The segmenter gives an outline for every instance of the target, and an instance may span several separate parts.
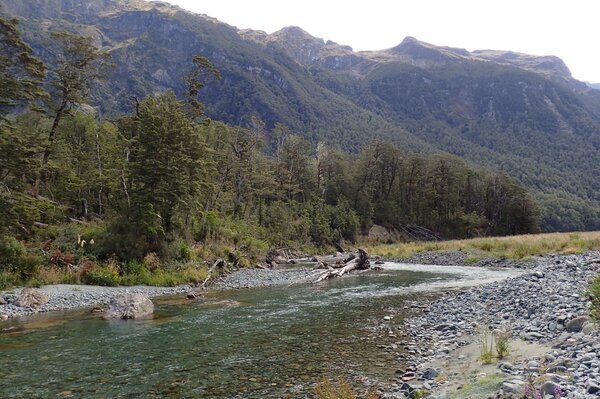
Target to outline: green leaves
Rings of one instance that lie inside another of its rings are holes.
[[[18,27],[17,19],[8,20],[0,15],[0,119],[4,119],[5,115],[16,105],[22,102],[26,104],[46,96],[41,86],[46,71],[42,61],[32,55],[32,48],[22,40]]]

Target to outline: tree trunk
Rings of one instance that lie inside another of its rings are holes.
[[[34,193],[37,195],[39,192],[39,188],[40,184],[45,180],[44,173],[43,169],[48,163],[51,152],[51,148],[56,135],[56,131],[61,120],[67,108],[68,102],[65,100],[63,100],[59,108],[57,109],[53,123],[48,136],[48,144],[46,148],[43,153],[41,166],[40,170],[37,174],[36,179],[34,185]]]

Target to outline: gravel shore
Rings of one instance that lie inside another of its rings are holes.
[[[316,279],[314,271],[309,268],[298,266],[291,268],[289,267],[277,269],[240,269],[232,273],[221,276],[212,287],[220,289],[234,289],[260,287],[275,285],[284,285],[305,283]]]
[[[20,293],[22,289],[18,288],[13,290],[8,290],[1,294],[6,302],[5,304],[0,304],[0,315],[4,314],[9,317],[24,316],[38,313],[54,311],[61,311],[73,309],[90,307],[108,304],[112,298],[120,294],[127,293],[141,293],[151,297],[181,294],[188,292],[192,289],[187,285],[172,287],[132,286],[128,287],[106,287],[96,286],[60,284],[56,285],[44,286],[38,289],[49,296],[49,302],[35,309],[27,307],[20,307],[13,304]]]
[[[505,330],[519,343],[542,344],[550,350],[540,356],[521,358],[514,363],[500,361],[494,364],[494,374],[499,380],[499,392],[471,397],[523,397],[528,381],[533,381],[536,389],[554,397],[558,393],[563,397],[575,399],[600,398],[600,334],[597,324],[589,319],[589,299],[584,294],[590,280],[600,274],[600,252],[581,255],[559,256],[545,256],[529,262],[514,263],[506,262],[496,265],[524,268],[526,272],[514,278],[447,294],[432,303],[412,302],[408,307],[414,315],[395,325],[382,324],[384,330],[399,330],[405,333],[403,342],[384,346],[383,350],[396,352],[402,369],[398,370],[398,377],[383,397],[390,398],[407,398],[415,389],[425,389],[433,392],[433,398],[450,397],[447,387],[456,379],[465,378],[458,349],[471,345],[479,352],[478,339],[482,338],[482,331]],[[450,260],[439,254],[429,254],[441,263]],[[487,376],[480,373],[471,379],[470,385],[477,384],[477,380]],[[437,366],[443,363],[455,365],[445,370]],[[417,261],[421,263],[427,260],[424,253]],[[394,351],[401,344],[404,352]],[[398,313],[407,312],[398,308]]]

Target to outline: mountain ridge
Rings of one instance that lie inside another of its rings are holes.
[[[481,167],[507,170],[511,175],[535,190],[543,207],[543,220],[547,230],[600,229],[600,134],[600,92],[573,78],[563,61],[554,56],[532,56],[508,51],[478,50],[471,52],[463,49],[433,45],[408,37],[391,49],[355,52],[351,47],[314,37],[299,27],[287,27],[272,33],[236,28],[205,15],[193,13],[167,3],[136,0],[96,0],[84,3],[73,0],[1,0],[4,13],[22,18],[21,28],[38,55],[44,58],[44,41],[49,31],[66,29],[94,37],[98,45],[111,52],[117,68],[110,80],[97,87],[94,103],[107,113],[131,110],[131,96],[140,97],[168,89],[183,95],[183,76],[189,71],[191,55],[203,54],[222,72],[223,81],[208,83],[202,94],[209,116],[236,125],[248,124],[252,116],[260,116],[270,127],[280,121],[315,144],[321,141],[353,151],[374,138],[395,142],[409,151],[429,152],[444,151],[460,156]]]

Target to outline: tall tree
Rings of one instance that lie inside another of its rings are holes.
[[[37,162],[32,162],[40,151],[36,125],[28,126],[16,126],[5,117],[18,106],[34,105],[36,100],[43,98],[46,94],[42,88],[42,81],[45,75],[45,68],[42,62],[33,56],[31,47],[24,42],[19,32],[17,20],[9,20],[0,16],[0,234],[9,231],[13,234],[25,234],[29,225],[38,216],[36,199],[26,194],[26,190],[39,165]],[[31,114],[29,120],[39,120],[39,115]]]
[[[42,167],[46,167],[52,151],[52,147],[60,121],[73,105],[83,103],[88,100],[90,89],[94,82],[105,77],[108,71],[112,66],[109,61],[110,57],[109,53],[98,49],[94,44],[92,38],[79,36],[68,32],[52,32],[54,52],[53,57],[53,68],[50,75],[50,92],[49,111],[53,119],[52,125],[48,133],[48,143],[42,157]],[[39,183],[39,178],[36,182],[36,190]]]
[[[22,40],[18,27],[17,19],[8,20],[0,16],[0,118],[4,117],[14,106],[22,102],[29,102],[40,98],[45,95],[41,85],[46,73],[44,65],[39,59],[33,56],[31,47]]]
[[[206,180],[207,169],[206,154],[207,150],[201,131],[202,127],[198,125],[186,114],[183,103],[177,100],[174,93],[170,91],[163,94],[146,98],[140,103],[138,117],[139,129],[132,146],[130,166],[131,182],[131,207],[128,212],[133,218],[132,223],[143,226],[142,230],[148,242],[150,250],[160,251],[162,242],[184,224],[187,216],[200,205],[202,187]]]

